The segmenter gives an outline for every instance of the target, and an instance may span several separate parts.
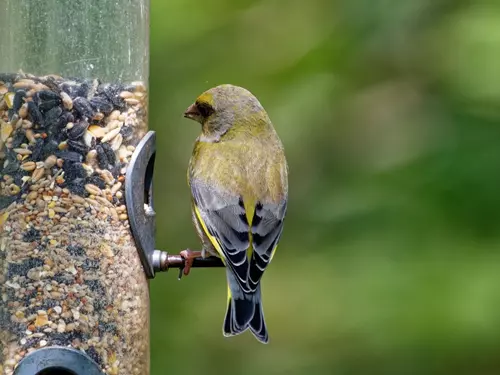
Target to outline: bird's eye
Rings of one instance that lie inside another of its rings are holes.
[[[202,117],[207,118],[211,115],[214,111],[213,107],[207,103],[203,102],[200,102],[196,103],[198,109]]]

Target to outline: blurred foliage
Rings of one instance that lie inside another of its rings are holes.
[[[190,197],[186,181],[186,168],[199,126],[181,117],[184,110],[203,91],[220,83],[233,83],[250,89],[263,103],[284,143],[290,168],[290,205],[280,248],[263,281],[264,307],[272,341],[265,347],[248,334],[226,340],[221,333],[226,300],[225,274],[222,270],[195,270],[179,283],[176,272],[158,275],[151,284],[152,312],[152,374],[407,374],[463,374],[486,375],[500,373],[500,274],[498,270],[500,235],[500,73],[500,3],[484,0],[470,2],[458,0],[383,0],[239,1],[151,0],[151,128],[159,132],[155,193],[158,216],[157,247],[174,252],[200,246],[190,219]]]

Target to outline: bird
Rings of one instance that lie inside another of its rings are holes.
[[[187,175],[191,196],[192,221],[202,244],[202,251],[183,250],[180,255],[185,259],[184,275],[188,274],[195,257],[219,256],[225,265],[228,289],[227,307],[223,323],[223,335],[227,337],[238,335],[249,329],[258,341],[268,344],[269,336],[264,316],[261,293],[261,280],[276,251],[283,229],[288,199],[288,167],[283,145],[267,113],[257,98],[245,88],[229,84],[224,84],[212,88],[199,95],[184,113],[185,117],[201,124],[201,132],[195,141]]]

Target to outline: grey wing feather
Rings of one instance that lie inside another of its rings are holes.
[[[270,262],[273,254],[279,241],[283,228],[284,219],[287,205],[287,200],[285,199],[278,204],[257,204],[252,222],[252,244],[253,250],[249,268],[248,283],[250,290],[255,291],[266,268]]]
[[[199,211],[203,221],[210,235],[215,237],[221,249],[227,265],[233,272],[239,284],[244,291],[248,291],[247,280],[249,263],[247,255],[247,250],[249,246],[249,226],[241,198],[221,191],[211,186],[196,180],[192,180],[190,185],[194,201]]]

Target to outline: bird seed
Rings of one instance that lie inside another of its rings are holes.
[[[0,374],[12,375],[16,366],[25,355],[39,348],[57,345],[70,346],[87,353],[107,375],[126,374],[147,374],[149,370],[149,306],[148,283],[130,231],[123,192],[125,172],[134,148],[147,131],[147,93],[144,83],[102,83],[97,80],[67,79],[52,75],[40,77],[21,73],[0,75]]]

